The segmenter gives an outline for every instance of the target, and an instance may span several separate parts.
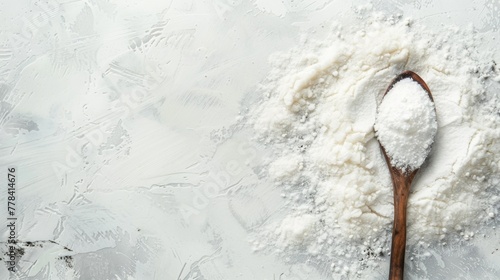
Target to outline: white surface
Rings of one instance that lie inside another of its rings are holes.
[[[303,261],[293,264],[270,254],[254,254],[247,240],[249,231],[271,216],[280,215],[281,198],[259,174],[256,168],[264,151],[243,132],[234,133],[235,117],[252,104],[257,84],[266,76],[268,55],[275,51],[290,48],[298,41],[300,32],[349,10],[352,3],[320,1],[64,1],[0,2],[0,60],[1,132],[0,163],[3,175],[8,165],[18,168],[18,240],[35,242],[34,248],[21,243],[25,251],[18,264],[19,273],[10,275],[13,279],[328,279],[323,269]],[[408,266],[408,279],[495,279],[499,274],[497,266],[500,260],[498,231],[493,230],[484,241],[482,236],[457,248],[434,248],[422,253],[434,256]],[[376,2],[378,8],[397,13],[401,12],[429,25],[448,23],[464,26],[472,22],[492,37],[485,48],[497,48],[500,4],[496,1],[411,1],[408,5],[398,1]],[[372,273],[371,278],[384,280],[388,267],[382,262],[380,270]],[[9,277],[6,266],[0,266],[0,279]],[[0,220],[6,221],[5,211],[0,211]],[[69,264],[60,256],[71,256]],[[7,205],[3,195],[0,205]]]

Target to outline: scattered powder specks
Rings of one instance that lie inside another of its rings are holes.
[[[269,172],[272,177],[276,179],[285,178],[289,178],[300,171],[302,168],[302,159],[300,155],[289,155],[289,156],[278,159],[272,163],[269,169]]]
[[[273,68],[262,85],[263,101],[250,113],[249,120],[259,138],[274,151],[267,168],[270,177],[281,191],[286,204],[281,215],[268,220],[265,227],[257,230],[252,243],[256,250],[275,251],[286,253],[287,258],[299,261],[305,258],[329,268],[334,279],[380,265],[378,261],[389,253],[393,214],[392,187],[388,170],[375,137],[374,127],[378,106],[387,87],[395,76],[408,69],[419,74],[431,88],[437,115],[437,132],[432,150],[412,186],[408,209],[408,247],[424,247],[434,244],[457,243],[474,237],[470,233],[481,229],[480,225],[497,224],[500,196],[499,186],[500,122],[497,85],[498,69],[485,52],[480,52],[481,36],[473,28],[443,27],[431,30],[408,19],[385,16],[365,9],[357,12],[356,21],[347,25],[335,23],[327,27],[329,31],[323,38],[311,38],[310,34],[305,36],[299,46],[288,51],[275,54],[269,59]],[[401,108],[403,122],[408,118],[421,117],[410,113],[407,117]],[[429,124],[429,134],[435,133],[436,125]],[[419,158],[410,160],[413,167],[421,163]],[[430,143],[426,143],[414,154],[420,154]]]
[[[299,243],[308,237],[308,233],[312,230],[312,227],[315,223],[316,216],[312,215],[304,215],[296,217],[289,217],[285,218],[281,226],[277,228],[275,233],[279,236],[277,242],[283,246],[287,246],[290,242],[295,243]]]

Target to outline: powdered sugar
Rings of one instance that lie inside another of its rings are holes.
[[[394,85],[385,96],[379,107],[375,125],[376,135],[390,159],[391,164],[401,170],[410,172],[420,167],[423,163],[429,153],[437,131],[437,123],[434,105],[427,93],[417,82],[409,78],[401,80]]]
[[[261,87],[265,98],[249,115],[250,122],[261,140],[274,150],[274,155],[269,158],[268,172],[286,200],[288,207],[283,216],[269,219],[266,227],[255,232],[254,246],[256,250],[274,250],[306,256],[331,267],[332,275],[347,274],[378,265],[377,260],[388,253],[393,210],[392,201],[392,183],[373,130],[377,107],[387,86],[396,75],[408,69],[419,74],[431,88],[437,110],[438,130],[431,154],[413,184],[408,207],[408,246],[451,243],[471,238],[470,232],[477,230],[479,224],[491,223],[492,219],[488,213],[498,216],[499,194],[499,172],[500,134],[497,95],[488,90],[484,77],[498,77],[497,68],[477,51],[482,38],[471,28],[463,30],[455,27],[447,27],[432,31],[409,20],[368,12],[358,12],[359,20],[347,26],[337,23],[330,25],[327,37],[314,40],[305,35],[301,45],[286,52],[276,54],[269,60],[274,67]]]

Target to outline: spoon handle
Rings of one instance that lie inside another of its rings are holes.
[[[400,172],[393,169],[391,175],[394,193],[394,220],[392,234],[392,240],[391,255],[389,276],[389,280],[399,280],[403,279],[405,257],[406,235],[406,222],[407,206],[409,191],[413,177],[414,176],[405,176]]]

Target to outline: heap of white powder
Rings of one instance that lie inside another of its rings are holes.
[[[268,160],[266,168],[269,177],[281,192],[287,206],[280,213],[267,220],[265,227],[256,230],[252,243],[256,250],[286,252],[287,258],[301,260],[306,259],[328,269],[334,279],[378,264],[389,252],[393,212],[392,186],[389,174],[373,129],[378,106],[387,87],[395,76],[408,69],[419,74],[432,90],[437,116],[437,134],[430,154],[413,183],[408,206],[408,243],[409,248],[457,243],[477,237],[484,225],[498,223],[500,172],[500,122],[498,93],[494,90],[500,80],[497,66],[485,52],[480,52],[481,36],[472,28],[442,27],[431,30],[410,20],[361,10],[353,17],[356,21],[345,25],[338,23],[324,26],[328,31],[325,37],[311,38],[311,33],[304,36],[301,43],[291,50],[273,55],[270,59],[272,69],[261,87],[264,96],[259,105],[250,112],[248,119],[258,136],[275,153]],[[401,113],[401,120],[414,124],[416,115]],[[418,165],[419,159],[411,159],[412,166]],[[427,150],[428,142],[418,149]]]
[[[429,153],[437,131],[437,123],[434,105],[427,92],[423,89],[421,85],[409,78],[405,78],[394,84],[384,98],[378,109],[378,113],[376,118],[375,127],[377,137],[390,159],[391,165],[396,167],[401,170],[410,172],[420,167],[423,163]]]

